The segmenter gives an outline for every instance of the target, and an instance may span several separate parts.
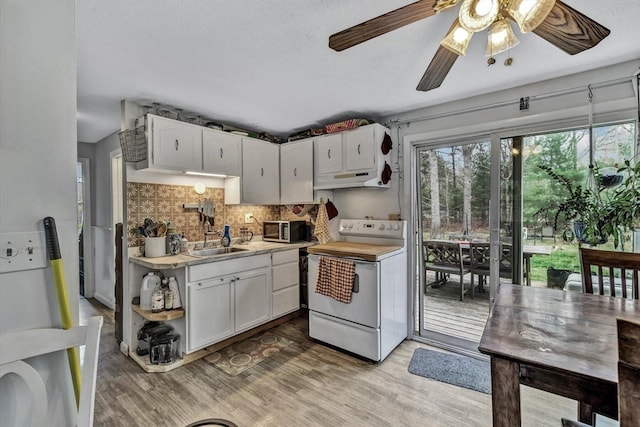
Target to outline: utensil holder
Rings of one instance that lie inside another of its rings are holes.
[[[145,237],[145,257],[161,257],[166,255],[166,235],[161,237]]]

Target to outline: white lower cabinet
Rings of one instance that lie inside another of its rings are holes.
[[[242,273],[237,275],[234,281],[235,293],[235,332],[240,332],[266,322],[270,320],[271,316],[270,291],[271,291],[270,274],[269,268]]]
[[[187,333],[186,352],[190,353],[218,341],[225,339],[234,333],[233,277],[224,277],[226,278],[213,279],[187,285],[187,305],[188,309],[187,322]]]
[[[271,320],[271,282],[270,253],[202,264],[188,267],[187,301],[186,308],[187,325],[186,332],[186,352],[191,353]]]
[[[300,309],[299,272],[299,249],[292,249],[272,253],[272,317],[275,318],[296,310]]]
[[[299,250],[296,248],[264,254],[196,265],[188,267],[188,282],[186,288],[186,353],[191,353],[299,309]]]

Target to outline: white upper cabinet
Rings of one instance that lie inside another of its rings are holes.
[[[314,154],[317,174],[327,174],[340,172],[343,167],[342,160],[343,156],[342,141],[342,133],[336,133],[316,138]]]
[[[149,126],[150,130],[148,147],[150,160],[147,167],[161,169],[187,171],[202,171],[202,128],[198,126],[148,114]]]
[[[286,143],[280,146],[280,191],[281,195],[280,204],[314,203],[313,176],[313,139],[309,139]]]
[[[315,163],[314,190],[359,187],[377,187],[386,188],[390,187],[390,178],[391,170],[390,151],[383,152],[382,143],[386,135],[390,135],[390,130],[381,125],[376,123],[354,129],[319,137],[314,140],[314,151]]]
[[[242,183],[241,181],[242,195],[241,202],[253,204],[280,204],[280,178],[279,145],[255,139],[243,137],[242,140]]]
[[[240,176],[242,169],[242,137],[238,135],[211,129],[203,128],[203,172],[232,176]]]
[[[345,132],[343,136],[343,140],[345,151],[346,171],[371,169],[375,167],[375,146],[374,148],[375,137],[374,132],[376,127],[368,126],[364,126],[349,132]]]

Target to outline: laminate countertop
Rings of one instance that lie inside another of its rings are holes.
[[[154,269],[168,269],[183,268],[189,266],[221,261],[287,250],[309,247],[318,244],[314,242],[278,243],[258,240],[242,244],[233,244],[231,248],[239,248],[244,250],[218,255],[204,256],[189,254],[169,255],[161,257],[153,257],[129,256],[129,262],[149,268]]]

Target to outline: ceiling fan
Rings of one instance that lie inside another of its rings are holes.
[[[491,65],[494,55],[515,46],[518,42],[512,30],[510,21],[516,22],[522,33],[532,32],[569,54],[573,55],[593,47],[610,34],[610,30],[559,0],[420,0],[366,21],[330,36],[328,46],[337,51],[341,51],[396,29],[433,15],[461,3],[458,16],[443,40],[417,86],[417,91],[429,91],[440,86],[458,57],[465,55],[468,44],[474,33],[488,29],[487,55]]]

